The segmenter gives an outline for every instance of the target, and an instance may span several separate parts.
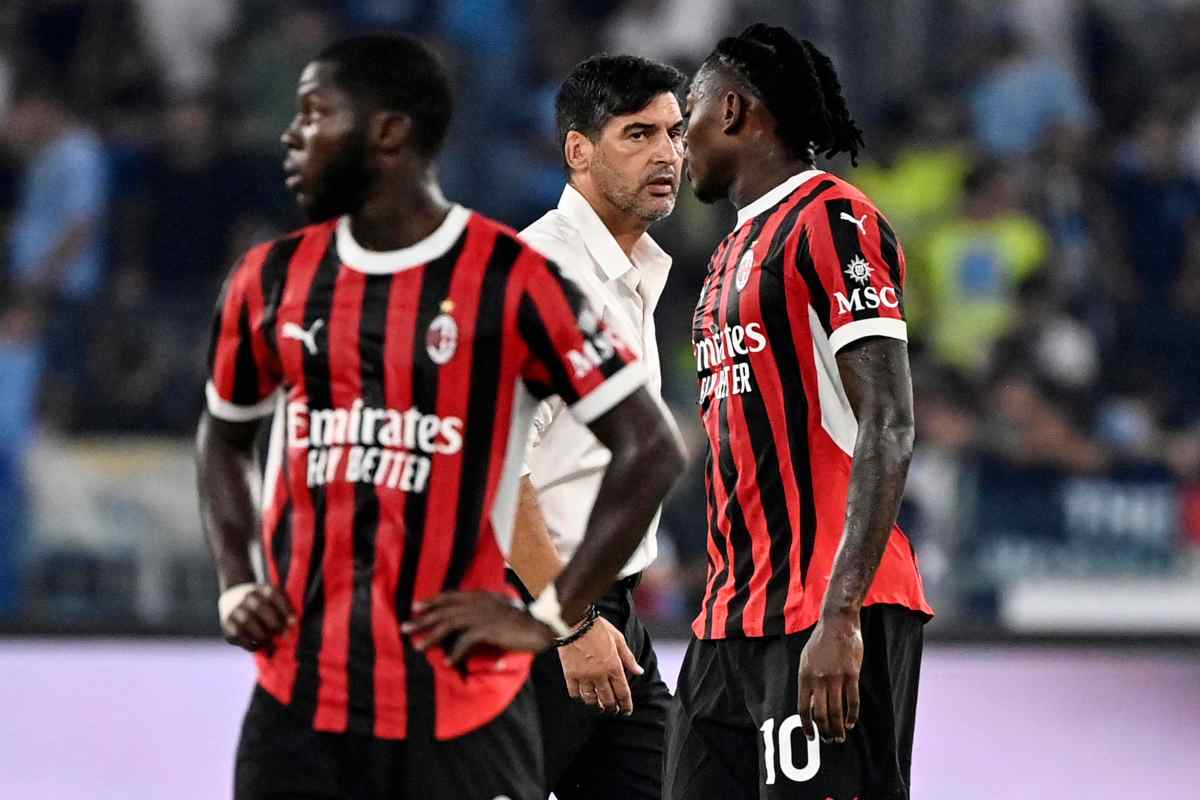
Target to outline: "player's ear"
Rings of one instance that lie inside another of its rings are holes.
[[[564,159],[569,169],[573,172],[586,170],[590,166],[594,145],[590,138],[578,131],[572,130],[567,133],[564,145]]]
[[[721,131],[726,134],[736,134],[745,122],[748,112],[748,102],[746,97],[734,89],[727,89],[722,97],[722,120]]]
[[[378,112],[372,116],[368,128],[369,141],[382,152],[393,153],[403,148],[409,143],[413,133],[413,118],[407,114],[399,112]]]

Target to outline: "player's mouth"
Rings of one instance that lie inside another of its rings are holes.
[[[676,193],[677,185],[676,178],[672,175],[666,175],[653,178],[648,181],[646,185],[649,192],[652,196],[659,197],[667,197],[672,196]]]
[[[289,191],[296,193],[302,190],[303,178],[300,172],[300,168],[290,158],[284,160],[282,166],[285,177],[285,185]]]

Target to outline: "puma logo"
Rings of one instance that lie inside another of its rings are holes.
[[[865,236],[865,222],[867,218],[867,214],[863,214],[861,218],[857,218],[845,212],[841,212],[839,218],[844,221],[850,222],[856,226],[861,234]]]
[[[284,323],[282,330],[283,337],[297,340],[302,342],[310,355],[315,355],[319,352],[315,339],[318,332],[324,324],[324,319],[316,319],[308,331],[296,324],[291,322]]]

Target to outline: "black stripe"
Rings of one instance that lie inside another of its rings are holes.
[[[475,328],[466,420],[468,427],[460,462],[464,466],[461,478],[452,552],[443,586],[447,590],[457,588],[474,558],[483,521],[483,509],[492,457],[492,442],[494,435],[496,397],[500,390],[500,368],[505,341],[503,326],[505,299],[513,267],[520,251],[520,244],[505,235],[499,235],[486,267],[481,288]]]
[[[315,716],[319,689],[318,661],[322,642],[326,605],[323,575],[326,515],[326,493],[323,485],[308,488],[312,498],[314,525],[312,549],[303,599],[304,611],[301,619],[297,647],[297,673],[293,693],[293,705],[297,710]],[[318,354],[311,354],[306,347],[301,347],[305,391],[310,411],[332,408],[330,349],[328,345],[328,327],[332,306],[334,288],[340,264],[331,241],[322,257],[306,299],[302,326],[309,331],[317,320],[323,320],[323,327],[317,334]]]
[[[891,284],[895,287],[899,301],[899,310],[902,317],[904,314],[904,305],[903,278],[900,267],[899,248],[897,237],[882,215],[876,212],[876,218],[880,234],[880,240],[881,254],[888,266]]]
[[[796,267],[798,272],[808,288],[809,301],[816,312],[826,336],[831,335],[832,331],[831,319],[831,309],[828,293],[821,281],[816,269],[811,250],[811,239],[808,229],[804,228],[801,232],[797,250]]]
[[[764,267],[764,273],[779,277],[781,285],[774,287],[760,286],[760,301],[767,340],[771,342],[775,365],[788,419],[791,464],[797,483],[800,507],[799,531],[792,531],[786,513],[786,497],[772,498],[771,503],[783,503],[780,533],[772,526],[771,547],[772,576],[768,584],[765,634],[783,634],[786,621],[784,617],[790,580],[790,546],[793,536],[799,535],[801,543],[801,580],[806,575],[815,540],[816,520],[808,437],[808,402],[792,331],[792,325],[808,326],[807,315],[799,319],[790,318],[783,300],[787,266],[784,261],[787,237],[792,234],[799,214],[806,203],[792,210],[783,222],[771,247],[771,263]],[[775,467],[779,470],[778,449],[774,443],[777,432],[768,430],[763,441],[776,459]],[[771,506],[763,501],[771,519]]]
[[[545,366],[549,374],[551,387],[543,387],[540,382],[526,381],[526,385],[535,396],[540,400],[553,393],[558,393],[569,407],[579,399],[569,376],[536,305],[530,295],[524,294],[521,300],[518,311],[518,325],[521,336],[537,359]],[[551,390],[546,394],[538,393],[545,388]]]
[[[440,368],[431,359],[426,351],[426,334],[433,319],[441,313],[441,304],[448,296],[455,269],[479,269],[478,265],[458,265],[467,237],[473,233],[469,225],[448,252],[424,267],[412,345],[412,405],[423,414],[434,414],[437,410]],[[408,493],[404,510],[405,541],[395,597],[396,617],[403,622],[410,618],[415,585],[425,533],[428,508],[428,487],[434,479],[431,475],[425,491]],[[408,637],[404,637],[406,669],[406,694],[408,709],[408,736],[412,739],[432,741],[434,735],[435,715],[434,700],[435,688],[433,671],[424,655],[412,648]]]
[[[851,297],[855,289],[859,289],[870,284],[860,284],[846,275],[845,270],[853,259],[863,257],[858,227],[852,223],[840,218],[841,213],[854,217],[851,201],[847,199],[834,199],[826,202],[826,209],[830,230],[838,260],[836,273],[840,276],[847,297]],[[864,306],[851,312],[855,320],[876,317],[878,313]]]
[[[737,486],[742,477],[738,471],[730,442],[729,399],[732,389],[731,384],[726,397],[718,401],[719,449],[717,456],[719,468],[714,479],[722,481],[726,491],[726,513],[730,528],[730,545],[734,552],[734,594],[730,601],[726,629],[727,634],[744,635],[743,616],[755,567],[753,556],[753,535],[746,524],[743,511],[737,497]],[[744,244],[727,265],[725,283],[736,281],[737,265],[754,246],[771,214],[764,213],[754,218]],[[719,322],[720,329],[732,328],[740,324],[739,293],[735,286],[730,287],[725,302],[722,318]],[[727,361],[732,361],[731,354],[727,354]]]
[[[260,282],[264,308],[263,334],[269,349],[278,358],[275,325],[290,263],[303,239],[300,234],[280,241],[275,244],[265,258],[260,273]]]
[[[252,347],[252,334],[249,305],[244,299],[238,315],[238,343],[235,358],[235,374],[231,400],[234,404],[244,406],[253,406],[262,400],[259,388],[259,373]]]
[[[292,550],[292,508],[291,501],[287,500],[281,510],[272,541],[271,558],[275,565],[279,578],[279,588],[286,588],[287,578],[290,570]],[[279,480],[286,480],[281,473]],[[286,460],[286,451],[283,456]]]
[[[758,487],[768,533],[771,569],[764,613],[764,635],[784,634],[784,614],[790,580],[790,542],[798,532],[792,530],[776,437],[781,433],[772,427],[761,390],[764,381],[756,380],[754,390],[741,395],[748,429],[758,455]],[[784,290],[784,256],[788,239],[793,233],[799,216],[810,200],[800,202],[786,213],[773,237],[761,269],[759,300],[760,312],[780,380],[781,398],[791,428],[796,428],[807,453],[807,402],[792,338]],[[800,482],[801,524],[811,515],[811,489],[805,490],[807,470],[797,476]]]
[[[376,547],[380,518],[380,503],[375,487],[367,478],[354,483],[355,511],[353,526],[353,592],[350,611],[348,673],[349,729],[353,732],[372,736],[375,722],[375,689],[374,682],[375,650],[372,626],[372,580],[375,568]],[[384,341],[389,301],[394,275],[374,275],[366,278],[360,312],[358,343],[362,400],[365,408],[386,408],[384,381]],[[364,448],[375,444],[363,443]]]
[[[721,478],[716,472],[716,459],[711,442],[707,436],[704,440],[704,472],[708,477],[707,496],[708,500],[708,533],[723,557],[721,567],[713,581],[713,592],[708,595],[706,613],[704,617],[704,633],[708,637],[713,637],[713,610],[716,606],[716,598],[730,575],[731,547],[727,537],[721,534],[720,517],[716,503],[716,482]],[[737,240],[737,234],[730,234],[709,261],[708,275],[704,280],[708,288],[701,301],[702,311],[697,325],[700,332],[700,341],[710,335],[710,328],[720,324],[720,301],[727,279],[732,279],[729,257]],[[712,313],[712,320],[709,327],[704,326],[704,320]],[[708,373],[707,368],[700,376]],[[714,402],[711,396],[708,403]]]
[[[713,455],[710,447],[706,454],[705,474],[709,476],[706,494],[708,513],[708,536],[715,548],[721,551],[725,551],[724,543],[719,531],[716,499],[713,484],[715,477],[713,473]],[[713,625],[713,611],[718,592],[727,579],[729,561],[725,552],[726,557],[711,583],[712,589],[705,601],[704,618],[704,638],[711,638]]]

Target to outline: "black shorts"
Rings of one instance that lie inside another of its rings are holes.
[[[471,799],[545,800],[536,707],[531,687],[527,684],[504,712],[489,724],[455,739],[443,741],[427,739],[389,740],[348,733],[315,732],[308,722],[256,685],[244,722],[236,756],[234,800],[456,800]]]
[[[805,739],[797,712],[799,658],[812,630],[788,636],[691,641],[685,657],[669,722],[663,796],[667,800],[774,800],[779,797],[800,800],[908,800],[910,766],[925,615],[896,605],[871,605],[862,611],[864,659],[860,680],[860,720],[842,745]]]
[[[559,800],[660,800],[666,718],[672,696],[661,677],[650,637],[633,608],[631,591],[636,580],[620,581],[596,603],[602,616],[624,634],[627,643],[644,672],[639,677],[627,674],[634,705],[632,716],[608,715],[569,697],[557,649],[546,651],[536,658],[531,679],[536,691],[541,724],[548,787]]]

